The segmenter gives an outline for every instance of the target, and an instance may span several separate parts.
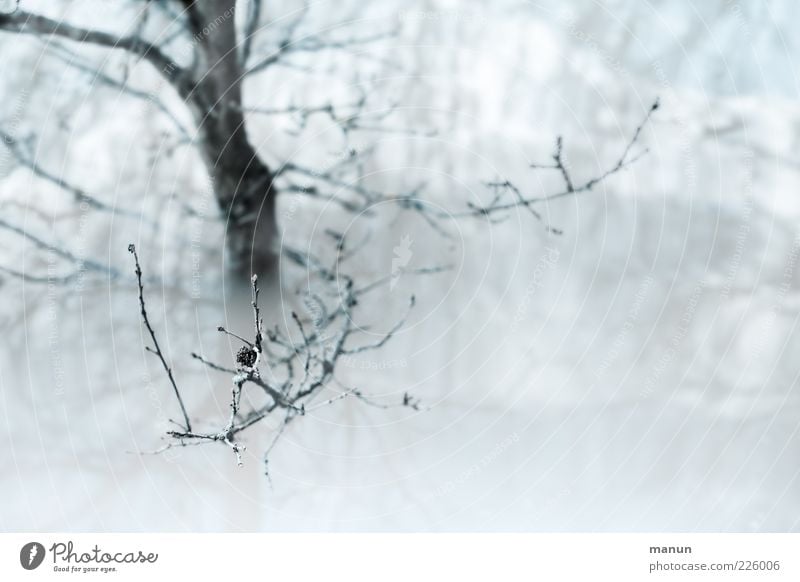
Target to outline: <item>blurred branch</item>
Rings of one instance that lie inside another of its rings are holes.
[[[137,36],[119,36],[102,31],[75,26],[62,21],[54,20],[38,14],[18,10],[10,14],[0,14],[0,31],[57,37],[76,42],[92,44],[118,50],[123,50],[139,56],[149,62],[184,93],[191,90],[182,68],[161,51],[159,47]]]
[[[252,46],[254,37],[258,30],[261,18],[262,8],[262,0],[248,0],[248,11],[244,28],[243,39],[241,43],[241,53],[240,60],[244,67],[249,60],[252,50]]]
[[[245,75],[252,75],[263,71],[277,64],[289,65],[283,61],[290,56],[305,53],[317,53],[327,51],[349,51],[355,48],[367,46],[377,42],[395,37],[398,31],[394,28],[390,30],[359,36],[354,34],[345,38],[338,38],[331,36],[330,30],[295,38],[296,34],[308,15],[309,6],[306,2],[303,7],[298,13],[284,28],[280,38],[271,51],[257,59],[254,63],[248,64],[245,60]],[[359,56],[370,58],[369,52]],[[252,55],[252,50],[248,48],[248,56]],[[252,38],[252,33],[247,38]]]
[[[121,274],[113,267],[76,255],[62,247],[53,243],[48,242],[24,229],[0,218],[0,228],[20,236],[30,242],[39,249],[47,251],[77,266],[77,270],[69,275],[61,276],[56,275],[50,276],[33,276],[11,268],[0,266],[0,270],[8,274],[33,283],[60,282],[65,283],[70,282],[79,276],[85,269],[105,274],[114,279]]]
[[[49,40],[43,45],[54,57],[78,71],[87,75],[91,78],[92,86],[100,85],[115,89],[121,93],[132,98],[144,101],[154,106],[168,118],[180,135],[181,139],[188,141],[190,140],[189,132],[173,113],[155,93],[137,89],[131,86],[128,82],[127,77],[121,80],[116,79],[105,73],[97,66],[92,65],[84,60],[77,54],[60,43]]]
[[[30,153],[26,152],[18,140],[6,132],[0,126],[0,139],[5,144],[19,164],[28,169],[36,176],[58,187],[71,195],[77,204],[85,204],[96,210],[141,220],[141,214],[109,205],[95,196],[88,194],[82,189],[70,183],[62,178],[43,169]]]

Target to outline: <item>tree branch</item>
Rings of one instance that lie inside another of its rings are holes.
[[[292,262],[308,270],[308,274],[330,290],[326,295],[337,301],[334,307],[325,307],[322,299],[317,296],[324,312],[308,320],[296,313],[291,314],[295,329],[282,330],[277,327],[265,331],[258,302],[259,295],[258,278],[253,275],[251,282],[254,324],[253,341],[222,328],[218,329],[244,343],[238,355],[236,369],[215,363],[195,353],[191,356],[211,369],[231,376],[233,385],[228,420],[218,431],[195,432],[188,426],[166,433],[176,441],[170,446],[184,446],[190,442],[206,443],[217,442],[230,447],[236,455],[237,464],[241,465],[244,445],[236,440],[239,434],[269,417],[276,411],[281,411],[282,416],[271,443],[265,453],[265,468],[269,453],[292,420],[352,396],[360,401],[379,408],[388,408],[394,405],[378,403],[360,390],[346,388],[320,402],[312,403],[331,383],[342,386],[336,377],[338,366],[356,354],[382,348],[403,327],[414,304],[412,296],[407,312],[376,342],[348,348],[349,339],[365,326],[355,324],[354,311],[359,303],[358,298],[379,287],[383,280],[358,288],[351,276],[341,272],[342,262],[352,256],[342,235],[337,235],[336,256],[333,268],[324,267],[325,261],[309,253],[304,260],[292,255]],[[182,403],[169,367],[162,355],[146,315],[142,296],[141,273],[135,249],[130,246],[136,260],[143,320],[154,342],[155,349],[151,351],[159,356],[177,396]],[[242,396],[248,385],[257,386],[270,401],[242,413]],[[395,405],[421,410],[418,400],[404,393],[403,401]],[[258,367],[265,358],[270,378],[263,377]],[[301,374],[295,372],[295,362],[303,369]],[[337,273],[339,280],[344,282],[344,290],[338,288]]]
[[[543,217],[533,209],[535,205],[548,202],[572,195],[587,192],[612,175],[633,164],[649,151],[645,149],[635,155],[631,155],[632,149],[639,139],[643,129],[659,106],[657,99],[648,110],[643,120],[636,128],[617,161],[600,175],[579,183],[574,182],[563,156],[563,141],[561,137],[557,138],[555,151],[552,157],[553,162],[549,164],[530,164],[531,169],[555,170],[559,173],[564,183],[563,189],[555,193],[538,197],[527,197],[509,181],[495,182],[488,184],[499,191],[489,205],[479,205],[468,203],[468,211],[451,215],[456,217],[469,216],[484,217],[516,208],[528,209],[538,220],[543,221]],[[560,231],[547,225],[550,231],[560,235]],[[512,195],[510,202],[503,195],[509,191]]]
[[[120,37],[110,33],[76,26],[40,15],[18,10],[10,14],[0,14],[0,30],[14,33],[55,36],[76,42],[86,43],[126,51],[136,55],[151,63],[178,91],[184,97],[191,93],[193,86],[182,68],[161,51],[159,47],[139,37],[133,36]]]
[[[138,293],[140,308],[142,319],[150,335],[153,342],[154,348],[146,347],[146,349],[158,357],[169,379],[181,409],[184,419],[186,432],[191,432],[191,422],[179,390],[173,376],[172,369],[168,364],[160,348],[154,331],[148,319],[143,292],[142,273],[134,243],[128,246],[129,251],[134,257],[135,265],[135,269],[138,285]]]

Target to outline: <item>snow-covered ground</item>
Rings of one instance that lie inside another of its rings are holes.
[[[454,272],[418,279],[407,276],[363,312],[380,326],[401,312],[411,292],[421,300],[410,325],[387,346],[344,369],[341,378],[372,393],[419,396],[431,410],[377,410],[346,400],[292,425],[270,458],[272,485],[262,474],[261,454],[269,431],[248,433],[244,468],[238,469],[227,447],[194,447],[155,457],[134,452],[155,449],[176,406],[154,358],[145,352],[134,287],[128,280],[113,284],[88,279],[76,290],[2,280],[0,372],[0,527],[4,530],[625,530],[783,531],[800,529],[798,362],[794,358],[800,309],[798,255],[800,110],[795,60],[800,53],[796,35],[789,34],[797,9],[795,2],[590,2],[476,2],[387,0],[354,10],[364,31],[399,22],[403,34],[380,53],[404,63],[404,71],[378,69],[373,102],[399,104],[393,123],[438,133],[429,135],[381,134],[370,180],[388,187],[427,179],[429,199],[450,211],[488,193],[483,182],[507,177],[531,194],[552,192],[558,177],[532,171],[527,164],[548,159],[556,136],[561,134],[575,175],[590,177],[614,162],[657,95],[663,104],[640,138],[651,153],[592,192],[549,205],[547,219],[565,233],[555,238],[524,212],[496,225],[470,219],[452,223],[453,241],[441,238],[413,216],[386,214],[361,268],[366,276],[388,274],[396,245],[410,238],[411,268],[452,261]],[[220,324],[247,325],[236,285],[222,277],[221,226],[182,213],[181,202],[208,214],[213,208],[197,158],[188,151],[166,158],[170,122],[147,105],[92,88],[52,57],[41,59],[42,43],[4,34],[0,36],[2,120],[19,135],[38,132],[37,159],[121,209],[160,219],[160,224],[82,209],[0,153],[2,216],[130,273],[127,243],[137,241],[146,268],[166,283],[150,287],[151,314],[197,418],[225,416],[230,379],[205,372],[187,356],[194,349],[229,357],[230,350],[214,330]],[[265,153],[297,151],[320,164],[340,147],[321,123],[295,138],[264,119],[253,119],[250,131]],[[290,70],[249,84],[245,92],[253,106],[300,96],[324,98],[333,83],[323,75],[300,82]],[[280,208],[287,241],[302,243],[339,215],[304,201],[294,208],[285,200]],[[0,241],[1,264],[47,273],[48,257],[4,232]],[[118,74],[128,66],[131,81],[156,90],[161,81],[146,65],[116,54],[105,65]],[[332,3],[315,6],[319,27],[342,21],[341,7]],[[165,86],[161,96],[188,122]],[[74,114],[67,128],[58,125],[67,112]]]

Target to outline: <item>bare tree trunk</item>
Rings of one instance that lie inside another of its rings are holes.
[[[194,50],[194,62],[186,68],[176,63],[158,46],[138,36],[118,36],[104,31],[84,28],[21,10],[0,14],[0,30],[28,34],[51,36],[128,51],[150,62],[173,86],[190,108],[196,120],[199,136],[197,144],[212,179],[218,204],[228,220],[227,245],[231,267],[246,274],[255,273],[264,275],[270,272],[274,263],[276,230],[274,175],[260,158],[248,138],[244,121],[241,86],[245,72],[244,51],[240,46],[235,24],[236,0],[182,0],[187,13]]]
[[[242,83],[244,71],[239,55],[240,51],[235,25],[234,11],[237,0],[205,0],[189,3],[197,47],[198,64],[194,76],[197,81],[190,99],[200,134],[199,147],[213,182],[216,198],[228,221],[226,243],[232,268],[247,273],[268,274],[274,267],[276,228],[274,177],[271,171],[259,157],[247,135],[242,106]]]

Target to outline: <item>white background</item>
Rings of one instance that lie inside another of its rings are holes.
[[[588,178],[614,162],[655,96],[663,105],[641,137],[650,154],[596,191],[548,206],[548,217],[565,235],[551,238],[533,218],[520,212],[498,226],[464,220],[453,225],[454,242],[443,240],[410,216],[381,215],[370,256],[360,265],[365,277],[385,275],[402,236],[413,239],[411,267],[454,261],[455,272],[424,279],[404,278],[392,292],[364,309],[365,319],[382,323],[402,311],[412,291],[420,300],[412,325],[369,361],[385,371],[342,370],[342,379],[365,390],[398,398],[406,389],[433,408],[425,412],[375,410],[348,400],[292,426],[270,459],[272,486],[264,476],[261,456],[270,431],[248,433],[244,469],[237,469],[229,448],[185,448],[176,456],[149,456],[177,409],[155,359],[144,352],[134,285],[88,280],[80,291],[2,280],[0,370],[0,526],[3,530],[224,531],[274,530],[503,531],[596,530],[783,531],[799,529],[796,327],[800,300],[795,287],[798,149],[795,2],[570,2],[568,12],[557,2],[439,2],[316,5],[312,24],[324,28],[357,17],[356,31],[402,23],[401,37],[374,50],[404,64],[399,73],[372,63],[359,65],[379,75],[373,103],[402,107],[393,124],[438,132],[435,137],[382,134],[372,179],[389,189],[427,179],[429,199],[452,211],[487,193],[483,181],[509,178],[533,195],[554,191],[559,181],[526,168],[530,161],[547,161],[556,135],[562,134],[574,173]],[[201,370],[187,355],[197,349],[225,361],[236,348],[217,338],[216,325],[249,326],[241,291],[221,274],[221,225],[184,216],[178,200],[208,214],[213,211],[200,162],[189,150],[167,158],[162,133],[173,127],[149,105],[101,89],[43,52],[37,40],[0,34],[2,118],[19,135],[37,134],[37,159],[110,203],[162,221],[159,229],[142,220],[80,212],[66,196],[2,158],[2,216],[129,272],[128,242],[137,242],[146,269],[166,283],[149,287],[151,312],[195,417],[220,423],[227,413],[230,379]],[[346,92],[353,67],[338,56],[337,80],[283,70],[247,82],[246,101],[259,107]],[[254,117],[248,131],[263,152],[286,157],[296,150],[312,163],[323,163],[343,147],[322,119],[297,138],[286,133],[292,126]],[[87,50],[86,57],[160,95],[187,125],[190,118],[148,65],[104,50]],[[319,206],[302,202],[291,214],[281,200],[287,240],[302,243],[318,230]],[[4,265],[46,273],[47,257],[2,232],[0,258]],[[72,21],[115,29],[126,20],[83,1],[66,13]],[[341,225],[350,220],[324,208],[323,219]],[[323,59],[306,63],[316,70],[328,68]]]

